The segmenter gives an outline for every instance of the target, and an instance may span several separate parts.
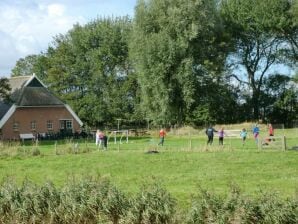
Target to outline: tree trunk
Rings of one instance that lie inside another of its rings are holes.
[[[259,92],[257,90],[253,90],[252,102],[253,110],[253,119],[256,121],[260,120],[259,119]]]

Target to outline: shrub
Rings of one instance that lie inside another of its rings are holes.
[[[245,206],[245,223],[262,223],[266,224],[291,223],[297,223],[298,219],[297,199],[292,201],[288,200],[283,200],[276,195],[276,193],[265,192],[261,192],[261,194],[254,200],[247,200]]]
[[[137,194],[136,198],[132,200],[131,205],[132,203],[132,208],[128,219],[129,223],[140,224],[162,224],[173,223],[175,212],[176,200],[166,191],[167,190],[158,183],[154,183],[147,185],[143,186],[140,193]]]
[[[63,188],[57,188],[50,181],[41,186],[39,186],[27,180],[25,180],[19,187],[13,179],[7,178],[0,183],[0,223],[46,223],[96,223],[163,224],[186,223],[190,224],[201,223],[210,223],[235,224],[239,223],[248,224],[254,223],[271,224],[287,224],[298,223],[298,203],[297,198],[293,199],[282,199],[278,197],[276,193],[264,193],[258,194],[256,198],[247,198],[242,195],[238,187],[232,186],[230,193],[226,196],[220,196],[203,189],[193,198],[192,206],[186,216],[183,214],[184,210],[180,210],[181,217],[179,222],[176,209],[176,201],[166,190],[160,183],[153,182],[143,186],[140,191],[130,200],[117,188],[111,184],[109,180],[101,178],[95,179],[91,177],[78,180],[73,179],[66,184]]]
[[[200,189],[199,194],[195,197],[187,219],[187,224],[212,223],[221,223],[226,224],[245,223],[249,224],[253,223],[272,224],[297,223],[298,219],[297,199],[291,200],[289,199],[285,200],[279,199],[275,193],[262,193],[257,197],[252,199],[248,199],[241,195],[238,188],[232,187],[229,195],[225,197],[221,197],[204,190]]]

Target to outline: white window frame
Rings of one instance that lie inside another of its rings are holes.
[[[73,130],[73,119],[60,119],[59,121],[60,125],[59,123],[60,127],[60,130],[64,130],[65,126],[64,128],[64,124],[66,126],[66,130]]]
[[[13,124],[13,131],[19,131],[19,129],[20,123],[18,121],[14,121]]]
[[[32,130],[36,130],[36,121],[34,120],[30,122],[31,131]]]
[[[72,130],[73,128],[73,124],[72,120],[66,120],[66,129],[68,130]]]
[[[46,123],[47,127],[47,130],[53,130],[53,121],[51,120],[47,120],[47,125]]]

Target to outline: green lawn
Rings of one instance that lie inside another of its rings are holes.
[[[138,191],[141,184],[149,180],[156,179],[162,182],[173,196],[177,198],[180,204],[188,204],[192,194],[196,193],[199,186],[218,193],[227,193],[230,184],[235,183],[248,195],[254,195],[258,190],[271,191],[277,191],[282,197],[291,197],[298,193],[298,151],[285,151],[274,149],[258,150],[252,138],[247,140],[246,146],[242,146],[240,139],[225,139],[224,147],[217,146],[217,137],[213,146],[206,148],[205,143],[205,137],[183,136],[168,136],[163,147],[157,147],[158,138],[130,138],[129,143],[114,144],[111,140],[108,151],[97,150],[93,141],[79,142],[79,151],[89,147],[89,152],[76,154],[65,153],[73,148],[73,143],[63,141],[58,143],[55,149],[54,142],[40,142],[38,148],[42,155],[36,156],[29,155],[33,147],[29,144],[25,146],[16,146],[11,148],[18,150],[18,154],[4,155],[0,156],[0,179],[8,176],[14,178],[19,182],[27,178],[37,183],[44,183],[47,179],[62,187],[68,178],[81,178],[85,176],[103,176],[109,178],[125,192],[134,193]],[[298,145],[298,141],[295,136],[287,141],[291,145]],[[151,149],[159,149],[159,154],[148,154],[144,152]],[[56,150],[62,155],[55,155]]]

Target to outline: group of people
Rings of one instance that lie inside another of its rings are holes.
[[[95,137],[95,143],[98,148],[100,147],[105,150],[107,149],[107,145],[108,139],[106,135],[102,131],[98,129],[96,132]],[[160,141],[159,141],[158,145],[159,145],[163,146],[165,137],[166,135],[166,133],[164,129],[161,129],[159,132]]]
[[[226,131],[225,133],[223,126],[219,131],[215,130],[212,126],[209,126],[206,130],[205,132],[208,138],[207,143],[207,145],[212,145],[214,137],[214,132],[218,133],[219,139],[219,145],[223,145],[224,137],[225,136],[227,136]],[[96,136],[96,146],[100,147],[105,150],[107,149],[107,136],[102,131],[98,130],[97,129]],[[259,127],[257,124],[252,128],[252,132],[257,145],[258,143],[259,135],[260,131]],[[240,133],[240,136],[242,140],[242,145],[246,145],[245,144],[248,134],[247,129],[243,128]],[[159,145],[163,146],[166,133],[164,129],[159,130],[159,136],[160,140],[158,144]],[[274,131],[273,127],[270,123],[268,126],[269,136],[274,136]],[[271,138],[267,138],[270,139],[267,141],[271,141]]]
[[[218,132],[219,140],[219,145],[223,145],[223,140],[225,135],[226,137],[226,133],[224,132],[224,128],[222,128],[218,131],[216,130],[211,126],[209,126],[206,130],[205,132],[208,137],[207,144],[208,145],[212,145],[215,131],[216,132]],[[252,132],[257,145],[258,144],[259,138],[260,129],[258,125],[257,124],[252,128]],[[247,130],[244,128],[243,128],[240,133],[240,136],[242,140],[242,145],[244,145],[246,141],[248,134]],[[272,124],[269,124],[268,126],[269,138],[267,138],[268,141],[272,141],[270,137],[274,136],[274,130]]]

